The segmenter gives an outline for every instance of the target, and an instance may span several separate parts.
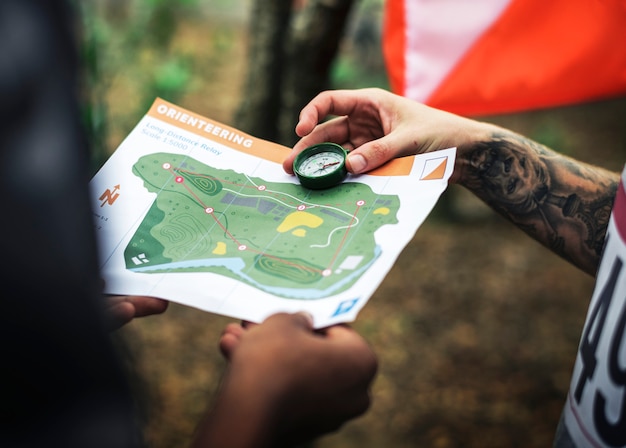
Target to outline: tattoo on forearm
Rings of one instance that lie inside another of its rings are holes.
[[[563,257],[589,272],[594,272],[601,253],[612,206],[619,179],[618,175],[571,159],[552,151],[533,141],[511,133],[501,133],[484,142],[475,145],[470,151],[464,177],[464,185],[501,214],[505,216],[529,234]]]

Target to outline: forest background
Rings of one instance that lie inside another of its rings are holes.
[[[457,186],[450,186],[442,199],[352,326],[369,341],[379,357],[380,371],[373,388],[373,405],[367,414],[313,445],[322,448],[383,447],[549,447],[564,400],[594,279],[542,248]],[[289,15],[304,18],[307,3],[336,6],[323,37],[336,32],[337,49],[330,47],[320,82],[329,88],[388,87],[381,51],[382,0],[343,1],[199,0],[93,0],[81,2],[86,103],[85,116],[94,144],[94,173],[131,130],[157,96],[215,120],[289,146],[295,139],[290,126],[297,117],[298,101],[314,95],[316,84],[294,89],[294,78],[307,76],[289,71],[289,51],[272,53],[278,59],[258,60],[269,19],[287,23]],[[172,303],[165,315],[136,320],[114,334],[136,375],[145,435],[151,448],[186,447],[197,421],[213,397],[225,365],[216,347],[220,332],[231,319]],[[568,155],[618,171],[626,159],[626,98],[507,115],[479,117],[519,132]],[[278,35],[274,42],[290,43],[289,38]],[[288,103],[270,103],[280,97]]]

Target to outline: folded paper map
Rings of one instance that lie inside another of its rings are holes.
[[[325,190],[310,190],[300,185],[296,177],[285,173],[281,165],[290,148],[262,140],[157,98],[151,108],[90,182],[95,227],[100,249],[100,266],[106,293],[154,296],[233,318],[258,322],[277,312],[309,311],[318,328],[337,323],[353,321],[384,278],[446,188],[454,166],[455,148],[394,160],[379,169],[364,175],[349,175],[342,184]]]

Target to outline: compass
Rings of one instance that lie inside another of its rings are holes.
[[[293,166],[294,172],[299,179],[302,186],[312,189],[322,189],[329,188],[338,184],[343,181],[347,174],[347,169],[345,164],[347,152],[344,148],[337,144],[328,142],[324,142],[307,148],[297,155],[294,161]]]

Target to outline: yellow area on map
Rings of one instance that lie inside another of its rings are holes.
[[[323,224],[323,219],[310,213],[302,211],[298,211],[289,214],[277,228],[277,232],[284,233],[293,230],[292,235],[300,237],[304,237],[306,234],[306,229],[300,228],[303,226],[311,228],[316,228]]]
[[[390,209],[386,207],[381,207],[375,210],[374,210],[373,214],[378,215],[387,215],[390,213]]]
[[[212,252],[213,254],[218,255],[225,255],[226,253],[226,244],[223,242],[217,242],[216,245],[215,249]]]

